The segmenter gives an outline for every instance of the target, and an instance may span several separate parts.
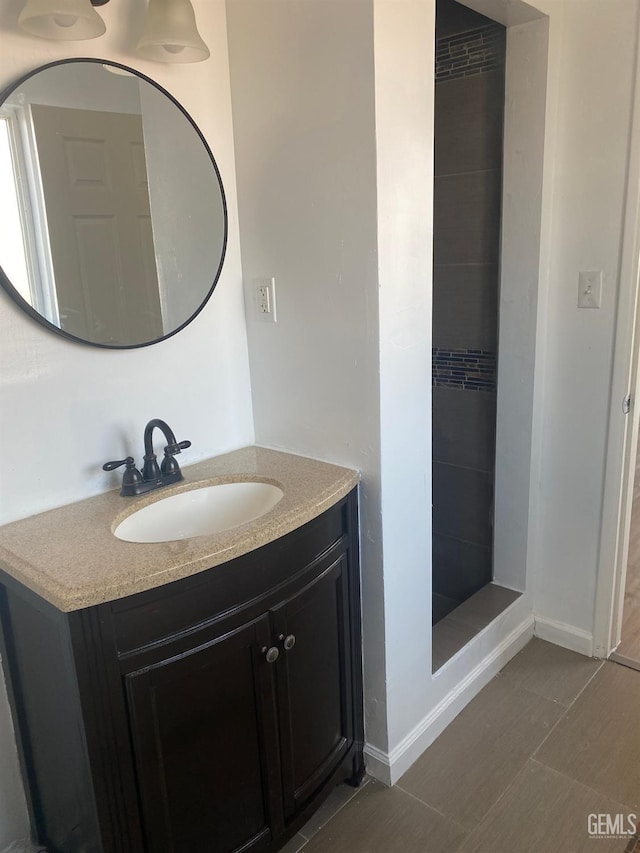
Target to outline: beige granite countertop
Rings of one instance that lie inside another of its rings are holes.
[[[284,535],[319,515],[349,493],[360,479],[356,471],[304,457],[258,447],[248,447],[182,468],[185,481],[140,497],[122,498],[117,490],[55,509],[0,527],[0,569],[63,611],[68,612],[120,598],[190,576],[253,550]],[[198,486],[244,480],[265,481],[281,487],[285,495],[274,508],[260,518],[218,534],[178,541],[148,544],[127,543],[116,538],[111,531],[128,515],[163,498]]]

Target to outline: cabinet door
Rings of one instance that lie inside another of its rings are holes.
[[[273,610],[274,630],[282,650],[277,665],[279,718],[282,761],[283,792],[286,818],[290,818],[310,798],[341,760],[353,742],[350,641],[346,556],[343,555],[296,595]]]
[[[270,645],[269,617],[264,616],[202,646],[125,676],[145,835],[149,853],[226,853],[263,850],[271,842],[274,823],[281,822],[281,805],[277,800],[277,780],[279,765],[274,699],[274,667],[268,664],[259,649]]]

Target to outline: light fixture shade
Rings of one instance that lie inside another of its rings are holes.
[[[138,53],[145,58],[157,61],[171,63],[188,63],[206,60],[210,55],[209,49],[198,33],[194,11],[190,0],[149,0],[145,29],[137,47]]]
[[[48,39],[69,41],[91,39],[102,35],[107,30],[104,22],[88,0],[27,0],[18,18],[19,25],[30,34]]]

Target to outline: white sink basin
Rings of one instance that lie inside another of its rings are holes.
[[[154,543],[188,539],[193,537],[220,533],[260,517],[273,508],[281,499],[284,493],[280,488],[268,483],[248,481],[212,485],[169,496],[135,512],[122,521],[114,531],[114,535],[121,540],[138,543]]]

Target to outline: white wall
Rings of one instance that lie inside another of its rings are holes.
[[[533,548],[534,607],[542,633],[560,627],[569,643],[573,634],[576,646],[588,651],[593,626],[613,350],[620,256],[639,6],[635,0],[538,0],[537,5],[550,16],[549,86],[547,112],[546,168],[551,185],[543,220],[547,250],[542,257],[543,279],[541,330],[537,368],[540,387],[537,426],[539,437],[539,463],[533,475],[538,490]],[[600,310],[577,309],[578,274],[580,270],[604,270],[603,304]]]
[[[361,502],[366,709],[369,736],[386,748],[384,603],[382,589],[382,540],[380,522],[380,418],[379,414],[376,183],[373,69],[373,8],[371,0],[328,3],[323,0],[228,0],[227,6],[238,189],[256,433],[257,442],[357,467],[363,471]],[[253,300],[254,280],[264,276],[276,278],[278,323],[269,325],[256,319]]]
[[[431,506],[431,382],[433,218],[434,6],[421,0],[405,0],[401,3],[374,0],[379,315],[382,520],[386,655],[388,752],[392,752],[423,718],[430,705],[431,663]],[[379,745],[367,735],[368,745]]]
[[[542,203],[548,51],[548,17],[542,17],[509,27],[507,33],[501,246],[495,485],[493,568],[495,582],[523,592],[532,582],[527,576],[530,560],[529,549],[531,534],[531,475],[534,453],[536,338],[541,311],[538,299],[540,270]]]
[[[115,487],[119,475],[106,476],[99,467],[106,459],[118,459],[129,453],[141,459],[143,425],[154,416],[169,421],[179,439],[191,438],[193,446],[184,456],[185,463],[254,441],[241,275],[224,2],[194,1],[200,32],[211,48],[211,60],[197,65],[165,66],[137,59],[133,48],[141,29],[145,5],[115,2],[99,9],[107,24],[107,34],[94,42],[54,43],[18,34],[15,21],[23,3],[10,0],[0,9],[0,36],[2,47],[1,87],[9,84],[30,69],[58,58],[87,55],[112,59],[135,67],[157,80],[183,103],[203,131],[218,161],[229,203],[230,231],[227,258],[219,284],[208,306],[190,326],[175,337],[152,347],[129,351],[105,351],[68,342],[29,320],[3,292],[0,296],[0,440],[4,449],[0,459],[0,522],[5,522]],[[0,849],[27,830],[22,794],[17,790],[15,752],[4,694],[0,696]]]

